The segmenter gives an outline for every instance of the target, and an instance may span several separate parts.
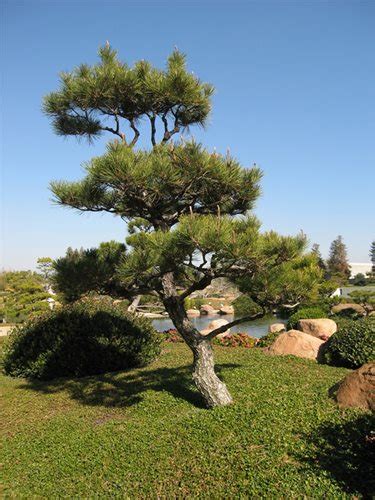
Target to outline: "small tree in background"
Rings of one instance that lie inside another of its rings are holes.
[[[43,280],[41,276],[34,272],[28,271],[16,271],[4,273],[5,282],[4,291],[2,295],[3,303],[3,314],[6,322],[13,323],[18,323],[23,321],[33,315],[49,310],[49,306],[47,300],[50,296],[45,290]]]
[[[98,248],[74,250],[69,247],[65,256],[58,259],[53,263],[54,270],[53,281],[54,290],[60,294],[64,302],[73,302],[89,292],[93,291],[100,294],[109,295],[113,297],[126,297],[129,295],[116,276],[116,268],[120,262],[121,258],[125,253],[125,245],[113,241],[105,243],[101,243]]]
[[[51,282],[54,271],[53,266],[53,260],[49,257],[42,257],[37,259],[37,268],[44,281],[46,290],[48,291],[51,285]]]
[[[332,278],[337,279],[341,283],[345,283],[349,278],[351,273],[349,263],[348,264],[347,251],[346,246],[343,241],[342,236],[338,236],[331,244],[329,258],[327,262],[328,271]]]
[[[374,276],[375,276],[375,242],[374,240],[371,244],[369,256],[372,264],[372,269],[371,271]]]
[[[358,286],[365,286],[367,282],[366,280],[366,276],[362,273],[357,273],[351,281],[352,284]]]
[[[327,267],[322,257],[320,250],[320,245],[316,243],[314,243],[311,250],[312,254],[316,257],[319,267],[324,271],[326,271]]]
[[[283,237],[272,231],[261,233],[259,221],[249,213],[259,194],[260,171],[257,167],[243,168],[232,156],[208,152],[193,142],[167,143],[173,135],[194,124],[203,125],[207,120],[213,88],[187,71],[184,56],[175,50],[169,58],[166,71],[161,71],[142,61],[130,68],[118,60],[115,52],[108,45],[100,50],[101,63],[92,67],[84,65],[70,73],[63,74],[60,90],[45,97],[45,110],[52,118],[57,134],[86,136],[91,139],[106,130],[122,140],[109,143],[105,155],[93,159],[85,166],[86,175],[81,182],[53,182],[51,188],[57,203],[80,211],[107,212],[116,215],[131,224],[131,233],[127,240],[129,250],[122,258],[118,268],[118,277],[129,294],[155,294],[160,298],[176,328],[192,351],[194,360],[193,378],[208,407],[232,403],[232,398],[225,385],[215,374],[211,341],[219,334],[241,322],[260,317],[281,302],[300,300],[318,284],[322,275],[314,256],[304,254],[306,239],[304,235]],[[259,307],[259,312],[233,321],[203,336],[186,316],[185,301],[193,292],[205,289],[214,279],[223,277],[238,281]],[[138,122],[144,117],[149,120],[152,150],[146,151],[134,150],[139,135]],[[133,130],[134,138],[129,141],[122,125]],[[108,127],[108,120],[113,120],[113,125]],[[163,128],[158,135],[157,125]]]

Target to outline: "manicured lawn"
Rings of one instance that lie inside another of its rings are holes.
[[[209,498],[228,498],[251,497],[282,498],[310,497],[342,498],[370,494],[374,487],[370,480],[373,447],[365,437],[369,435],[371,417],[369,413],[354,410],[339,411],[327,394],[329,388],[343,377],[347,371],[293,358],[273,358],[253,349],[215,347],[219,372],[227,383],[236,401],[233,406],[208,411],[202,408],[200,399],[191,382],[189,370],[190,355],[186,347],[180,344],[166,344],[161,358],[147,368],[81,379],[56,381],[51,383],[32,383],[1,376],[2,405],[0,425],[2,436],[1,458],[5,497],[87,497],[168,498],[197,496]]]

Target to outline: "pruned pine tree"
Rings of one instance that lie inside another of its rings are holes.
[[[92,136],[108,129],[101,120],[102,115],[111,116],[116,122],[109,132],[120,134],[122,140],[109,143],[105,155],[93,159],[85,166],[86,174],[81,182],[53,182],[51,188],[57,203],[85,212],[110,212],[129,223],[128,250],[118,266],[118,275],[123,286],[132,294],[155,294],[161,299],[175,326],[193,353],[193,378],[208,407],[232,403],[232,398],[226,386],[215,374],[211,341],[219,334],[239,323],[263,315],[278,303],[298,300],[320,281],[321,273],[313,256],[304,256],[305,236],[284,237],[272,232],[261,233],[259,221],[249,213],[259,195],[261,172],[256,166],[245,168],[229,155],[210,153],[194,142],[166,143],[174,134],[193,124],[204,124],[209,112],[212,86],[202,83],[185,69],[185,57],[176,51],[169,58],[166,72],[158,71],[143,61],[131,68],[119,63],[113,51],[106,47],[100,51],[101,62],[98,66],[81,68],[63,76],[61,90],[46,97],[45,105],[59,133]],[[201,334],[187,317],[184,300],[197,290],[203,290],[216,278],[226,277],[243,285],[259,306],[259,313],[236,320],[205,335]],[[152,150],[143,151],[134,149],[135,138],[129,142],[117,126],[121,118],[125,118],[131,127],[145,115],[150,119]],[[153,127],[162,124],[160,139],[156,144],[157,134]],[[171,118],[174,124],[172,130],[168,124]]]
[[[202,82],[186,70],[185,55],[176,50],[169,56],[166,70],[159,70],[143,59],[130,67],[117,59],[117,54],[108,43],[99,50],[100,63],[92,66],[82,64],[71,72],[65,72],[60,75],[60,89],[47,95],[43,106],[45,113],[51,117],[55,132],[60,135],[73,135],[91,140],[99,136],[104,132],[108,132],[120,138],[122,142],[132,146],[137,142],[140,135],[139,123],[145,117],[149,122],[152,145],[157,145],[157,121],[162,123],[161,143],[165,143],[185,128],[194,124],[204,125],[211,109],[212,85]]]

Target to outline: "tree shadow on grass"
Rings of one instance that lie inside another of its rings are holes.
[[[140,369],[73,379],[57,379],[50,381],[43,381],[29,380],[19,388],[24,389],[29,389],[46,394],[52,394],[66,390],[71,398],[78,401],[82,404],[93,406],[118,407],[128,407],[143,401],[145,391],[168,392],[176,398],[185,400],[199,408],[205,408],[204,401],[194,386],[191,375],[191,366],[184,366],[174,368]],[[227,363],[227,364],[216,365],[216,372],[220,376],[223,370],[235,368],[240,365]]]
[[[349,422],[339,424],[335,423],[326,423],[320,426],[307,436],[308,440],[314,445],[315,453],[308,457],[304,456],[298,457],[299,461],[324,470],[337,482],[341,485],[342,489],[349,494],[360,495],[364,498],[372,498],[375,493],[375,433],[374,416],[365,414]]]

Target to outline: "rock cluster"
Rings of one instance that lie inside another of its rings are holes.
[[[266,349],[266,352],[273,355],[293,355],[304,358],[317,360],[322,346],[328,339],[331,335],[337,331],[337,325],[333,320],[324,318],[318,319],[301,319],[297,324],[297,329],[290,330],[280,334],[271,346]],[[279,332],[285,330],[285,325],[281,324],[276,324],[270,325],[269,329],[270,333]]]
[[[216,314],[219,312],[213,308],[210,304],[205,304],[200,307],[200,314],[203,315]]]

